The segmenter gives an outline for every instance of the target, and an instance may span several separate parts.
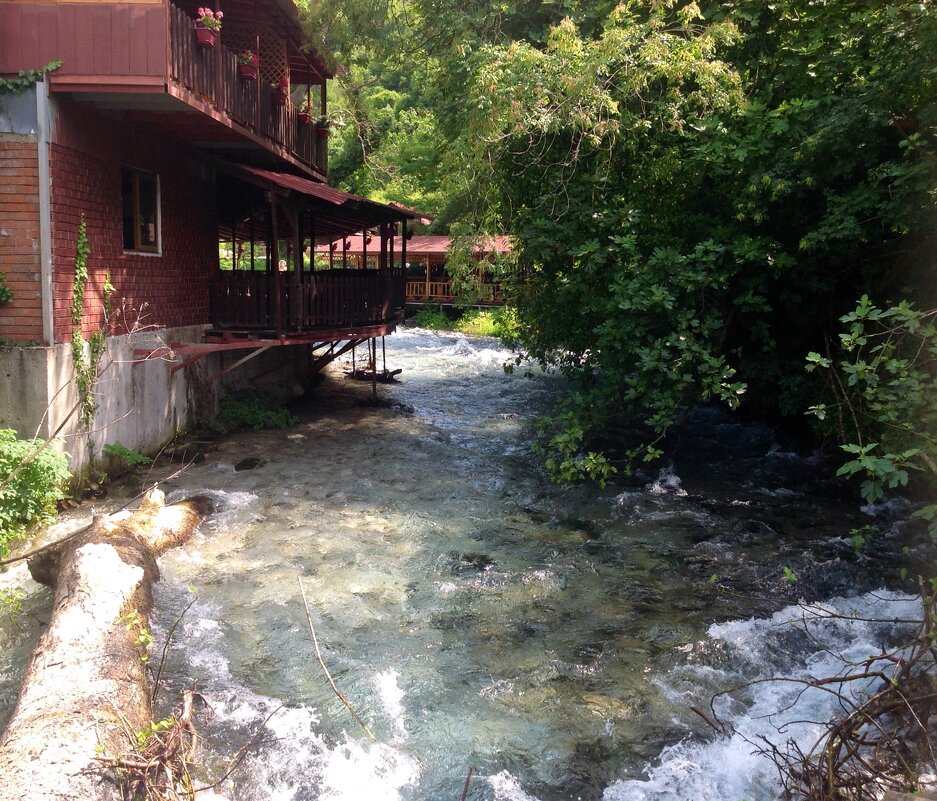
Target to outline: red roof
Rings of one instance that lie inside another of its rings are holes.
[[[450,237],[441,235],[415,235],[406,241],[406,251],[408,257],[433,256],[446,256],[450,245]],[[489,240],[489,247],[478,248],[478,253],[488,253],[493,252],[504,253],[511,252],[510,243],[508,237],[500,236]],[[363,254],[364,248],[361,235],[354,235],[345,238],[348,243],[347,253],[353,255]],[[367,245],[367,249],[371,254],[375,253],[378,245],[375,241]],[[316,250],[328,253],[329,245],[319,245]],[[337,250],[342,250],[341,240],[337,240]]]
[[[246,165],[237,165],[238,169],[243,170],[280,186],[286,188],[327,201],[335,205],[340,205],[349,201],[355,201],[369,203],[374,202],[361,197],[331,187],[326,184],[291,174],[272,171]]]

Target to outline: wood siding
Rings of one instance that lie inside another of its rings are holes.
[[[38,68],[56,60],[64,62],[55,76],[130,76],[165,77],[167,70],[167,5],[136,2],[116,3],[29,3],[0,0],[0,73],[9,73]]]

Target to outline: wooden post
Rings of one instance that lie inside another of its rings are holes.
[[[255,109],[254,128],[255,132],[260,132],[261,89],[262,79],[260,73],[260,33],[255,34],[255,49],[253,52],[258,56],[258,74],[255,89]],[[258,1],[254,0],[253,5],[253,30],[259,31],[258,8]]]
[[[282,332],[282,313],[281,280],[279,269],[279,242],[277,222],[277,209],[276,198],[274,192],[269,192],[268,195],[271,207],[272,247],[273,252],[271,261],[273,274],[273,312],[275,328],[278,334]]]
[[[403,289],[403,297],[400,299],[404,308],[406,304],[406,277],[408,265],[407,264],[407,242],[408,232],[407,221],[405,218],[402,222],[401,257],[401,267],[399,275],[396,278],[396,282],[392,288],[392,295],[393,299],[392,308],[396,308],[396,304],[398,299],[398,290]]]
[[[431,272],[430,259],[429,255],[425,255],[425,293],[426,298],[430,298],[430,290]]]
[[[251,213],[250,220],[250,229],[249,233],[250,237],[250,270],[254,271],[255,251],[255,222],[253,213]]]
[[[381,224],[380,229],[380,251],[378,269],[382,270],[386,269],[387,265],[388,228],[385,224]]]
[[[302,330],[303,323],[302,260],[301,212],[296,211],[291,216],[294,227],[294,267],[291,277],[291,288],[290,309],[292,327],[296,330]]]
[[[323,172],[328,173],[328,139],[322,140],[317,138],[317,145],[322,148],[321,161],[321,167]],[[320,92],[321,114],[324,118],[327,114],[326,80],[323,76]]]
[[[223,96],[222,63],[222,42],[219,40],[217,47],[213,48],[213,54],[215,74],[215,83],[214,90],[215,94],[214,101],[216,109],[220,110],[224,109]],[[220,1],[216,0],[215,5],[215,9],[216,14],[221,10]]]

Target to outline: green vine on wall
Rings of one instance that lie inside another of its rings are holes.
[[[46,74],[54,71],[61,67],[63,62],[59,60],[50,62],[41,68],[25,71],[19,71],[17,75],[10,77],[0,77],[0,93],[14,95],[23,93],[35,84],[43,79]]]
[[[13,292],[6,282],[6,274],[0,271],[0,305],[6,304],[12,301],[13,297]]]
[[[80,219],[76,243],[75,274],[71,320],[72,328],[71,350],[76,376],[76,382],[81,406],[80,411],[80,423],[87,426],[91,421],[97,408],[93,392],[94,385],[98,377],[100,361],[106,348],[106,338],[107,322],[110,317],[111,307],[110,299],[114,291],[109,272],[105,273],[103,289],[104,324],[87,339],[88,353],[85,352],[85,340],[82,331],[82,321],[84,306],[84,298],[88,275],[87,259],[90,251],[85,220],[83,214]]]

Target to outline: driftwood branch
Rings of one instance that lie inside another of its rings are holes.
[[[372,741],[377,742],[376,738],[367,725],[337,687],[322,657],[319,646],[308,603],[305,594],[301,579],[297,579],[300,588],[307,621],[313,641],[318,661],[323,670],[332,689],[335,694],[348,710]]]

